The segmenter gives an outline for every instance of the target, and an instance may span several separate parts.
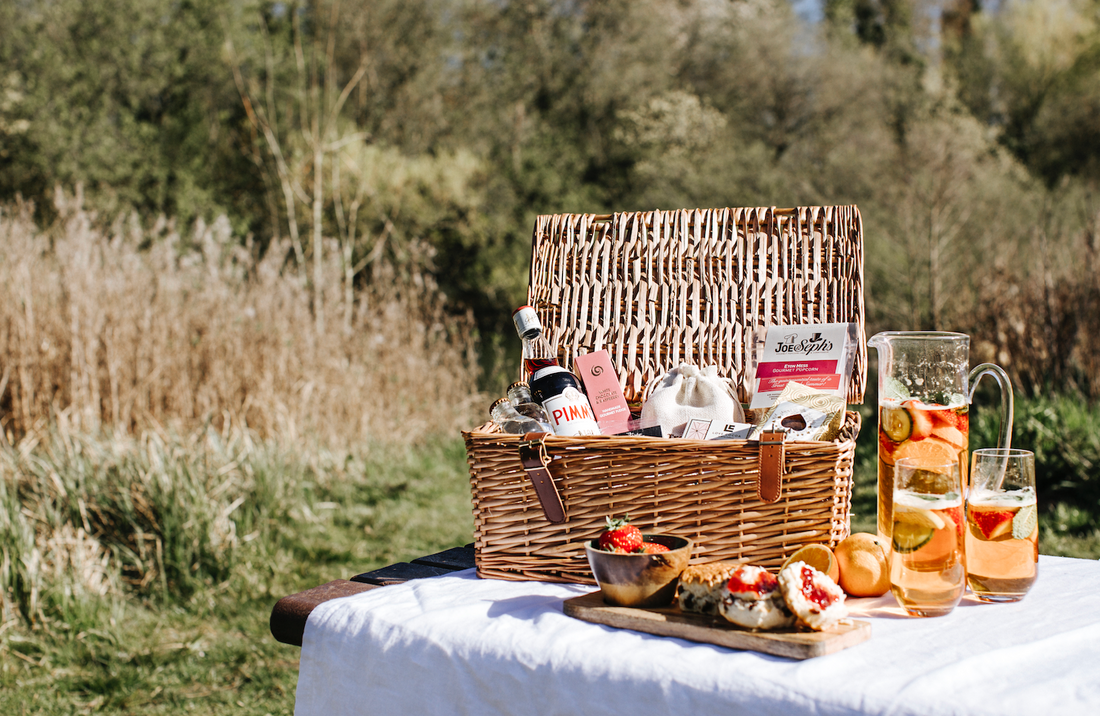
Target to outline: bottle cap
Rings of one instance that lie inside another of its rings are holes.
[[[491,404],[490,411],[490,415],[500,404],[506,404],[510,407],[512,407],[511,403],[509,399],[505,397],[506,398],[500,398],[495,401]]]
[[[519,403],[530,402],[532,394],[529,384],[523,381],[517,381],[508,386],[506,393],[507,397],[514,403]]]
[[[513,314],[513,320],[518,334],[522,337],[531,332],[542,331],[543,327],[534,309],[529,304],[518,308]]]

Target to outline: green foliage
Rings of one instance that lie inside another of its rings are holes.
[[[959,95],[974,115],[997,131],[1001,142],[1052,187],[1067,176],[1081,177],[1093,183],[1100,178],[1100,164],[1097,159],[1100,142],[1100,132],[1091,120],[1100,106],[1100,6],[1093,0],[1017,0],[1003,5],[995,15],[973,11],[959,13],[945,36],[945,56],[949,72],[957,84]]]
[[[187,222],[198,215],[231,210],[236,219],[254,209],[256,182],[248,180],[245,160],[231,135],[242,114],[222,57],[218,3],[201,0],[187,2],[119,0],[97,3],[66,0],[48,3],[6,3],[0,17],[3,24],[0,54],[6,100],[0,104],[0,196],[7,201],[17,193],[37,201],[40,212],[49,212],[48,198],[56,183],[69,187],[85,183],[92,206],[109,214],[136,207],[145,215],[168,214]]]
[[[334,250],[341,259],[343,291],[386,279],[372,271],[380,260],[430,272],[456,312],[470,311],[478,325],[485,384],[501,382],[500,356],[516,352],[508,314],[525,297],[530,229],[536,214],[696,206],[858,203],[863,212],[867,235],[868,320],[872,328],[969,328],[991,261],[1010,266],[1009,281],[1029,280],[1038,240],[1064,246],[1089,228],[1096,214],[1094,198],[1066,215],[1063,196],[1083,196],[1097,175],[1097,5],[1093,0],[919,3],[896,0],[829,0],[821,27],[803,26],[785,0],[685,3],[672,0],[492,3],[469,0],[376,0],[367,3],[169,2],[33,2],[0,6],[0,200],[22,194],[48,219],[52,188],[83,183],[86,201],[107,220],[132,207],[148,222],[160,211],[184,222],[224,210],[241,238],[250,230],[257,250],[291,240],[291,268],[310,282],[314,303],[324,300],[320,265]],[[1043,269],[1054,276],[1078,271],[1072,258],[1061,257]],[[1067,221],[1036,230],[1037,218],[1062,213]]]

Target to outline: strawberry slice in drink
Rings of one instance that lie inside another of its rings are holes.
[[[933,429],[933,421],[930,413],[920,401],[916,400],[907,400],[901,404],[906,408],[911,420],[911,432],[909,436],[909,440],[917,441],[922,440],[932,435]]]
[[[957,428],[959,423],[959,415],[954,409],[937,409],[929,412],[935,423]]]
[[[971,506],[969,518],[972,528],[976,528],[980,533],[975,535],[987,541],[995,540],[1006,535],[1011,535],[1012,529],[1012,524],[1015,512],[1011,510],[984,509]]]

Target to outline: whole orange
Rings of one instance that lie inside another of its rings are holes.
[[[846,593],[854,597],[876,597],[885,594],[890,588],[886,546],[876,535],[867,533],[854,533],[837,545],[834,552],[840,571],[839,584]]]

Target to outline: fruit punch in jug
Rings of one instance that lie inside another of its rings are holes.
[[[894,465],[898,459],[913,458],[927,464],[934,464],[945,461],[958,461],[962,471],[962,485],[967,485],[966,473],[969,417],[965,399],[959,396],[953,405],[930,404],[914,399],[895,401],[884,400],[880,406],[878,437],[878,533],[885,542],[889,542],[891,535],[894,483]]]

